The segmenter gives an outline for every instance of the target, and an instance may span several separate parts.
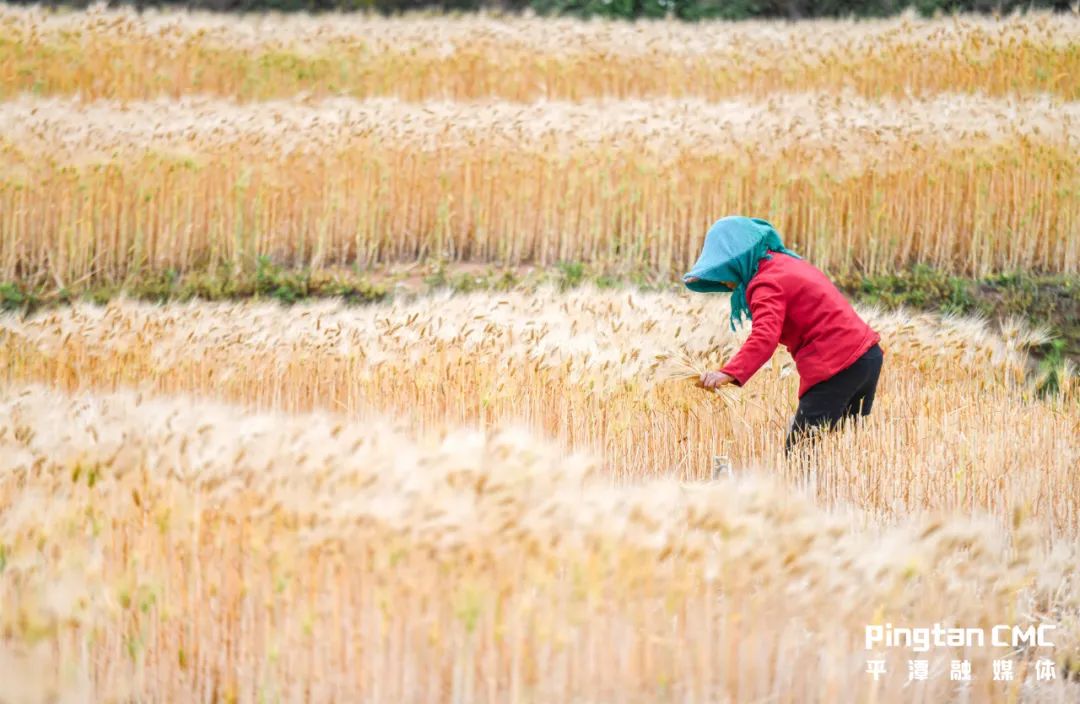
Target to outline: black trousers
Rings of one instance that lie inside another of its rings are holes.
[[[808,444],[818,429],[831,429],[846,419],[856,420],[861,416],[869,415],[872,408],[877,384],[883,361],[883,354],[879,345],[875,344],[851,365],[833,376],[811,387],[800,399],[797,411],[785,444],[785,450],[788,454],[794,447]]]

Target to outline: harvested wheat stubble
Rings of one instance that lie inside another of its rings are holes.
[[[24,701],[42,701],[57,693],[97,701],[113,697],[143,701],[301,699],[308,701],[748,701],[837,701],[840,696],[876,696],[876,701],[945,700],[953,690],[947,677],[909,684],[903,661],[890,653],[890,675],[876,685],[865,675],[865,623],[1006,623],[1047,620],[1058,624],[1055,650],[1014,652],[1019,681],[1008,685],[981,678],[976,690],[988,701],[1005,701],[1023,687],[1029,701],[1074,701],[1075,683],[1035,683],[1030,665],[1036,657],[1054,657],[1063,668],[1077,647],[1076,555],[1063,544],[1043,546],[1031,521],[1016,521],[1006,533],[989,521],[920,515],[886,530],[851,509],[829,514],[757,477],[688,487],[670,479],[612,488],[585,457],[566,457],[519,431],[451,431],[420,439],[387,422],[351,422],[335,415],[247,415],[231,408],[181,399],[147,399],[131,393],[68,396],[34,386],[0,393],[0,498],[4,569],[0,573],[3,666],[49,674],[28,684]],[[927,655],[934,668],[947,668],[950,657],[970,659],[980,673],[1004,653],[987,648],[940,649]]]
[[[782,459],[781,445],[795,402],[797,379],[790,358],[782,351],[743,389],[715,397],[693,387],[688,378],[732,355],[745,333],[730,334],[724,298],[582,290],[569,293],[441,296],[358,309],[330,303],[283,308],[267,304],[193,304],[158,306],[119,302],[104,308],[80,305],[23,320],[11,315],[0,318],[0,360],[6,382],[44,381],[67,389],[137,387],[157,393],[192,393],[293,412],[321,408],[361,417],[386,412],[409,420],[413,427],[435,429],[454,422],[493,425],[516,419],[570,447],[596,451],[616,480],[657,476],[702,477],[712,453],[726,448],[739,466],[761,462],[792,478],[801,476],[803,464]],[[1080,456],[1075,378],[1066,375],[1061,397],[1039,401],[1024,381],[1025,347],[1044,338],[1014,326],[1001,339],[982,323],[900,311],[889,315],[863,309],[862,315],[882,334],[886,365],[876,409],[865,432],[838,434],[816,460],[819,501],[847,501],[887,518],[926,508],[957,511],[986,510],[1004,522],[1017,510],[1038,514],[1049,537],[1080,535],[1080,499],[1073,482]]]
[[[918,101],[872,100],[815,93],[713,103],[685,100],[515,104],[405,103],[390,99],[281,101],[255,106],[202,98],[128,103],[22,98],[0,104],[0,277],[54,282],[119,281],[144,273],[248,265],[258,255],[313,268],[437,258],[506,264],[581,261],[600,268],[678,273],[697,253],[701,235],[718,213],[767,213],[793,247],[826,269],[886,272],[918,262],[968,274],[1025,269],[1076,273],[1080,261],[1080,102],[945,95]]]
[[[1058,94],[1070,99],[1080,98],[1080,16],[1032,12],[1002,19],[960,17],[926,21],[909,17],[871,21],[746,22],[742,23],[617,22],[485,17],[387,18],[342,15],[237,18],[203,14],[109,11],[53,14],[39,9],[0,7],[0,97],[26,91],[127,99],[199,93],[262,99],[308,92],[315,94],[392,95],[408,99],[497,97],[513,99],[695,95],[711,99],[740,95],[763,95],[777,90],[853,88],[865,95],[925,95],[943,91]]]

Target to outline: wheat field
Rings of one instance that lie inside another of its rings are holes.
[[[1008,535],[988,519],[928,517],[885,529],[869,527],[860,512],[828,513],[758,477],[687,487],[669,479],[613,489],[587,461],[562,457],[526,434],[461,432],[420,443],[395,428],[319,415],[243,415],[209,403],[141,399],[132,394],[66,397],[34,387],[4,393],[4,496],[15,504],[4,516],[6,566],[2,582],[6,639],[23,646],[4,655],[4,682],[23,682],[20,701],[135,699],[143,701],[752,701],[836,701],[850,691],[870,694],[859,653],[862,624],[900,616],[925,622],[955,618],[967,623],[1048,616],[1064,623],[1055,640],[1062,652],[1076,646],[1075,552],[1065,540],[1048,549],[1022,519]],[[977,684],[975,697],[1002,699],[1031,689],[1032,653],[1019,653],[1015,684]],[[879,701],[907,701],[902,662],[894,658],[895,674],[875,688]],[[1077,686],[1062,680],[1038,686],[1039,701],[1071,701]],[[939,677],[918,686],[918,697],[943,702],[952,688]],[[962,653],[985,671],[989,651]],[[935,652],[934,670],[949,665]]]
[[[61,11],[0,6],[0,370],[0,703],[165,702],[454,702],[787,702],[1076,702],[1080,697],[1080,377],[1067,361],[1051,394],[1041,392],[1032,348],[1045,347],[1049,333],[1020,323],[858,307],[881,337],[886,359],[873,416],[821,438],[813,452],[783,454],[799,378],[783,348],[744,388],[705,393],[692,380],[734,355],[749,330],[729,331],[727,299],[666,290],[534,287],[498,292],[401,294],[371,306],[315,299],[287,307],[259,301],[141,303],[121,296],[97,306],[67,295],[95,285],[126,286],[146,276],[242,271],[268,260],[289,270],[327,271],[435,263],[547,266],[576,262],[616,275],[676,279],[696,257],[708,224],[734,211],[770,219],[792,248],[829,273],[881,274],[925,264],[962,277],[1018,271],[1075,275],[1080,269],[1080,21],[1076,13],[787,23],[627,23],[491,16],[241,16],[113,10]],[[867,649],[867,626],[1053,624],[1053,646]],[[8,304],[10,286],[48,287],[75,301],[36,313]],[[956,660],[970,662],[972,682],[949,677]],[[925,657],[928,678],[913,679],[909,657]],[[712,476],[715,455],[729,457],[731,473]],[[886,663],[880,679],[866,672],[871,657]],[[1010,678],[990,677],[1006,661]]]
[[[841,94],[812,93],[714,103],[697,99],[569,103],[404,103],[395,99],[286,101],[244,105],[200,98],[127,102],[21,98],[0,106],[0,231],[0,277],[35,276],[68,284],[88,280],[122,281],[145,271],[212,269],[225,263],[240,268],[262,255],[291,266],[324,267],[438,259],[511,265],[583,261],[609,271],[645,269],[671,277],[695,257],[702,233],[723,212],[776,212],[776,226],[792,234],[792,244],[828,270],[882,273],[919,262],[967,274],[1022,270],[1077,272],[1080,263],[1080,102],[942,94],[923,101],[869,100]]]
[[[1076,385],[1055,399],[1036,399],[1023,380],[1025,349],[1039,334],[1018,328],[1001,338],[979,321],[863,312],[882,334],[889,364],[877,413],[863,432],[842,431],[816,454],[786,460],[778,450],[796,379],[783,356],[737,394],[705,394],[687,378],[739,343],[726,329],[724,306],[666,294],[582,292],[484,295],[355,309],[342,306],[207,305],[77,307],[29,320],[3,318],[4,395],[0,487],[5,503],[2,588],[10,667],[64,673],[26,701],[55,694],[148,700],[415,701],[835,701],[846,691],[883,701],[910,701],[903,660],[890,655],[895,675],[871,685],[860,641],[866,623],[996,623],[1048,618],[1058,625],[1054,657],[1070,673],[1080,650],[1076,557],[1080,502],[1072,484],[1079,459]],[[1034,686],[1035,649],[1016,653],[1017,680],[1009,687],[984,679],[968,695],[987,700],[1071,701],[1078,691],[1066,678]],[[706,459],[721,449],[734,459],[736,477],[708,482]],[[960,655],[988,671],[990,649],[930,654],[936,672]],[[946,678],[919,683],[918,698],[941,702],[957,694]]]
[[[116,284],[154,273],[250,268],[260,255],[292,267],[371,266],[407,260],[549,265],[574,260],[614,273],[644,271],[670,277],[692,260],[702,232],[721,212],[767,213],[792,243],[829,271],[877,274],[922,263],[967,276],[1019,270],[1074,274],[1080,271],[1080,18],[1074,14],[975,19],[739,24],[617,23],[499,18],[243,18],[106,11],[49,14],[38,9],[2,9],[0,22],[0,277],[69,289],[93,283]]]

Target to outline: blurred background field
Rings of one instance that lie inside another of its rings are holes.
[[[0,14],[0,300],[14,310],[72,298],[106,299],[120,291],[149,300],[259,287],[251,282],[271,270],[299,279],[344,278],[341,287],[304,286],[283,295],[293,298],[334,291],[370,298],[404,268],[442,284],[482,267],[513,281],[524,267],[544,274],[570,270],[607,282],[668,286],[694,256],[701,233],[722,212],[766,213],[790,242],[864,301],[1004,318],[1014,314],[1051,329],[1060,346],[1035,350],[1040,356],[1080,358],[1080,176],[1077,139],[1080,21],[1074,13],[774,23],[609,22],[493,16],[227,15],[118,11],[56,12],[7,5]]]

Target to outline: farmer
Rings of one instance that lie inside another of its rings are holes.
[[[731,330],[745,318],[752,320],[751,334],[736,355],[721,370],[702,373],[698,385],[711,390],[727,383],[742,386],[771,357],[779,342],[785,345],[793,357],[800,379],[798,407],[784,446],[788,452],[814,428],[831,428],[846,419],[870,414],[883,358],[879,335],[861,319],[843,295],[822,272],[785,247],[778,232],[766,220],[737,216],[720,218],[707,233],[702,253],[691,271],[682,278],[688,289],[699,292],[731,292]]]

